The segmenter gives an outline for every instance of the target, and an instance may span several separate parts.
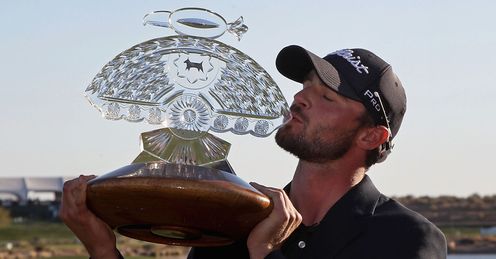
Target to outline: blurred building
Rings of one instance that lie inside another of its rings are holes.
[[[21,204],[28,202],[31,199],[42,196],[49,197],[52,201],[60,202],[62,192],[63,184],[69,178],[61,177],[0,177],[0,200],[5,201],[11,201],[13,200]]]

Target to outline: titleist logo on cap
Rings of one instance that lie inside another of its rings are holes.
[[[360,56],[353,56],[353,50],[347,49],[342,49],[344,50],[339,50],[335,52],[334,52],[330,54],[335,54],[342,57],[347,60],[350,64],[354,66],[357,72],[361,74],[362,72],[369,73],[368,71],[368,67],[361,63]]]

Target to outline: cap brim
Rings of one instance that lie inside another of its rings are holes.
[[[299,46],[295,45],[291,45],[284,48],[280,51],[276,59],[276,66],[279,72],[286,77],[297,82],[303,83],[306,75],[314,68],[320,78],[327,86],[346,97],[357,100],[361,99],[348,87],[346,87],[345,79],[342,79],[335,67],[326,60]]]

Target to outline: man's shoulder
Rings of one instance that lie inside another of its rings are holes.
[[[433,223],[420,214],[406,207],[402,204],[394,199],[381,195],[377,203],[374,212],[367,220],[372,224],[377,224],[379,227],[393,230],[416,229],[420,231],[425,231],[429,230],[441,232]]]
[[[373,243],[377,243],[380,248],[379,243],[386,244],[393,249],[403,250],[404,252],[411,249],[412,253],[426,253],[432,255],[432,253],[439,253],[441,256],[446,250],[446,240],[444,234],[430,221],[418,213],[409,209],[396,200],[381,195],[378,201],[373,214],[366,218],[366,236],[375,237]],[[437,256],[433,256],[432,258],[440,258]],[[428,256],[420,258],[431,258]]]
[[[398,201],[394,199],[381,194],[378,200],[373,213],[372,219],[380,220],[384,220],[396,222],[400,223],[405,222],[414,224],[415,223],[433,225],[430,221],[420,214],[408,208],[402,204]]]

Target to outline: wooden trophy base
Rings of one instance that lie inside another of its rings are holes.
[[[213,168],[189,165],[173,164],[162,162],[132,164],[92,180],[88,183],[87,196],[87,202],[90,209],[111,227],[121,234],[136,239],[157,243],[187,246],[217,246],[229,244],[248,235],[252,228],[269,214],[272,209],[270,201],[267,197],[242,180],[234,174]]]

